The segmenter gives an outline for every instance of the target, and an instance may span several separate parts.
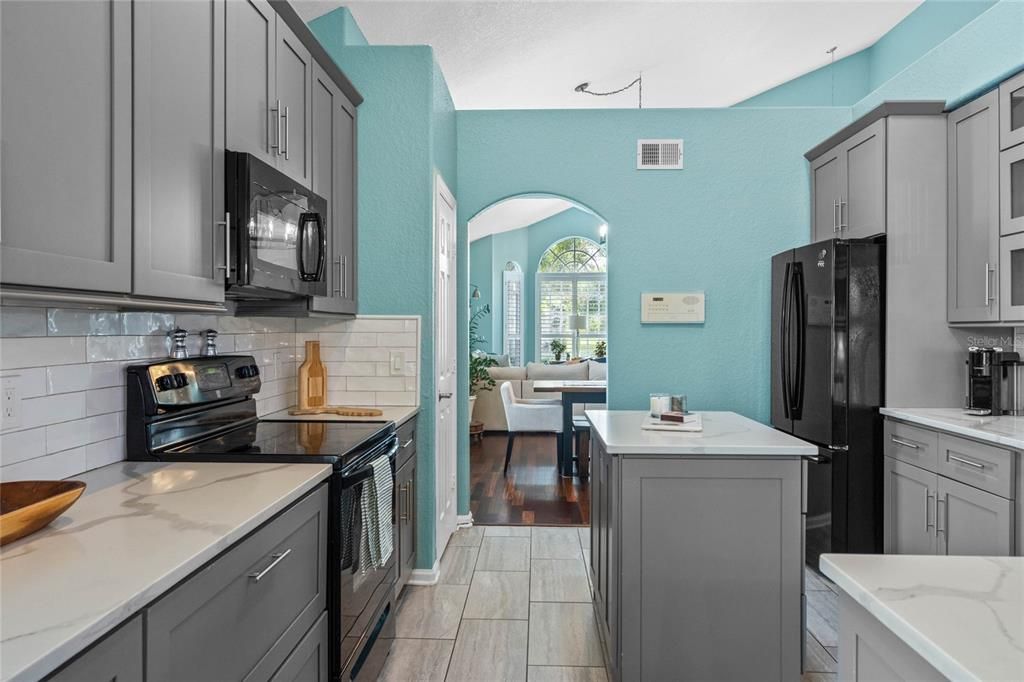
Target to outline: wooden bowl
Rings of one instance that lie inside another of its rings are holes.
[[[81,481],[18,481],[0,483],[0,546],[19,539],[37,531],[48,525],[75,503],[85,490],[86,484]]]

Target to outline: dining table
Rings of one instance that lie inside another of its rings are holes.
[[[533,391],[539,393],[560,393],[563,412],[562,431],[560,435],[562,441],[561,456],[557,466],[563,477],[573,477],[573,406],[578,403],[607,403],[607,380],[535,380],[533,384]]]

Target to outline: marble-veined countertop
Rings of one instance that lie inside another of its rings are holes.
[[[825,554],[819,563],[824,574],[942,674],[953,680],[1024,680],[1024,557],[917,556],[903,555],[851,555]]]
[[[643,430],[640,426],[649,415],[647,411],[625,411],[587,410],[586,415],[609,454],[636,455],[730,455],[753,456],[793,456],[816,455],[819,449],[814,445],[733,412],[701,412],[703,432],[673,432]]]
[[[265,415],[261,419],[277,421],[314,421],[337,422],[384,422],[393,421],[396,425],[400,425],[407,421],[417,414],[419,410],[419,406],[376,406],[384,413],[380,416],[362,417],[341,416],[332,414],[312,415],[291,415],[287,409]]]
[[[898,408],[884,407],[879,410],[883,415],[922,426],[937,429],[1018,450],[1024,450],[1024,417],[1010,416],[977,416],[969,415],[959,408]]]
[[[87,482],[86,493],[47,529],[0,548],[0,680],[38,680],[74,656],[330,476],[332,467],[322,464],[157,463],[121,462],[76,477]]]

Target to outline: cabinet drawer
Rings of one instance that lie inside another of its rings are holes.
[[[1013,452],[1002,448],[950,435],[939,434],[938,472],[947,477],[1009,499],[1014,497],[1012,488],[1014,457]]]
[[[884,428],[884,454],[891,457],[926,469],[933,472],[937,472],[938,452],[938,436],[936,432],[903,423],[887,419]]]
[[[53,675],[46,678],[47,682],[79,682],[83,680],[115,680],[119,682],[134,682],[143,680],[143,641],[141,616],[136,616],[87,650]]]
[[[401,468],[416,452],[417,419],[414,417],[398,427],[397,432],[399,443],[399,450],[396,456],[396,468]]]
[[[268,679],[326,608],[327,485],[323,485],[175,588],[146,612],[147,679],[153,682],[165,680],[240,679],[253,672],[253,678]]]
[[[323,613],[316,623],[287,657],[281,666],[270,679],[270,682],[325,682],[329,681],[328,658],[328,633],[327,614]]]

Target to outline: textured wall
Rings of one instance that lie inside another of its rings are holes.
[[[609,225],[610,349],[616,360],[610,364],[610,406],[615,409],[643,408],[651,391],[678,390],[688,392],[696,409],[731,409],[761,420],[768,419],[769,267],[771,254],[807,241],[809,234],[809,186],[803,152],[849,121],[849,109],[737,109],[565,111],[459,111],[459,182],[462,216],[470,216],[499,199],[523,193],[550,192],[578,201],[607,219]],[[639,299],[642,291],[704,289],[708,295],[707,323],[697,326],[640,326]],[[636,171],[634,142],[641,137],[684,137],[687,169],[680,171]],[[495,157],[503,160],[501,174],[492,170]]]

